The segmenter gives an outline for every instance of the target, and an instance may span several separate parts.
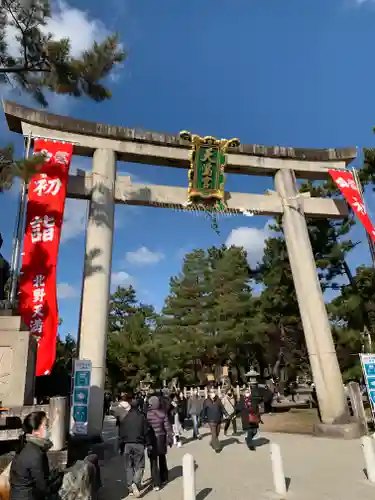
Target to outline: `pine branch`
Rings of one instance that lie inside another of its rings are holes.
[[[0,74],[5,74],[28,73],[36,73],[47,72],[51,72],[51,69],[43,68],[37,68],[34,66],[29,66],[25,65],[23,66],[14,66],[3,68],[0,67]]]

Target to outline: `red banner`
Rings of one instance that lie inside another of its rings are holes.
[[[38,346],[36,370],[36,376],[49,375],[56,359],[56,344],[58,325],[58,315],[56,281],[56,270],[60,238],[68,180],[68,175],[73,149],[73,145],[49,140],[36,140],[34,146],[34,154],[44,154],[45,162],[38,173],[32,177],[28,189],[28,199],[19,292],[19,307],[20,313],[30,333],[37,338]]]
[[[375,242],[375,230],[364,205],[361,194],[357,186],[352,173],[350,171],[338,170],[329,170],[329,173],[343,195],[345,199],[356,214],[373,241]]]

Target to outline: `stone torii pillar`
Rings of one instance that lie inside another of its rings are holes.
[[[104,392],[106,365],[106,356],[108,316],[114,224],[116,168],[116,153],[109,149],[97,149],[93,155],[93,183],[89,208],[89,213],[87,225],[84,276],[79,337],[79,359],[91,359],[92,365],[91,385],[88,414],[88,435],[92,437],[100,436],[102,431]]]
[[[286,169],[277,171],[275,178],[275,186],[283,204],[283,213],[282,220],[285,239],[295,286],[312,371],[318,398],[323,426],[327,432],[338,424],[348,424],[349,420],[342,379],[331,332],[329,321],[315,263],[305,217],[299,197],[294,172]],[[353,429],[349,430],[347,426],[339,431],[346,435],[358,431]]]

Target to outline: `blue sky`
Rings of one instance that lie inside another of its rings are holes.
[[[299,147],[375,146],[372,128],[375,123],[375,97],[373,59],[375,12],[375,2],[348,0],[231,0],[215,0],[181,2],[177,0],[109,0],[104,4],[96,0],[72,0],[55,5],[57,16],[49,28],[58,36],[70,35],[75,53],[88,46],[93,39],[102,37],[109,31],[118,31],[130,57],[112,79],[113,99],[101,104],[51,96],[51,111],[89,120],[172,133],[185,129],[201,134],[227,138],[238,137],[244,143],[276,144]],[[117,206],[115,239],[113,257],[113,284],[133,283],[141,300],[160,308],[168,291],[168,279],[179,272],[184,252],[196,248],[222,244],[228,241],[242,244],[248,249],[251,262],[260,258],[267,231],[267,217],[233,217],[220,220],[220,237],[211,230],[209,222],[202,217],[160,209]],[[60,314],[63,319],[62,335],[77,332],[84,245],[84,227],[87,202],[68,200],[59,259],[58,273]],[[161,167],[119,163],[119,171],[131,173],[134,181],[187,187],[187,172]],[[10,258],[12,233],[16,214],[17,194],[15,189],[0,198],[0,224],[0,230],[5,237],[4,254]],[[272,186],[272,179],[228,175],[226,190],[259,193]],[[361,243],[349,258],[352,267],[371,262],[363,230],[357,226],[352,237]],[[2,118],[0,124],[3,142],[12,140],[20,152],[23,139],[8,132]],[[30,101],[8,89],[2,89],[2,96],[30,105]],[[72,168],[90,168],[90,160],[75,157]],[[370,210],[375,211],[372,192],[366,197]]]

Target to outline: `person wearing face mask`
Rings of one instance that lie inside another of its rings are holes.
[[[210,444],[216,453],[220,453],[222,447],[219,441],[219,436],[221,427],[221,423],[223,418],[226,413],[222,405],[220,398],[216,394],[215,390],[213,388],[209,390],[208,398],[204,401],[202,413],[203,420],[208,423],[210,429],[211,435],[211,442]]]
[[[187,410],[188,414],[191,418],[193,423],[193,439],[198,439],[200,438],[199,434],[200,418],[202,412],[203,406],[203,399],[200,397],[198,388],[194,388],[191,396],[188,401],[188,405]]]
[[[116,418],[116,425],[119,431],[119,439],[118,443],[120,456],[124,454],[125,442],[121,433],[121,424],[127,415],[131,407],[129,402],[127,393],[121,393],[120,399],[119,403],[115,406],[113,406],[111,411],[112,415]]]
[[[10,500],[43,500],[47,499],[52,495],[57,494],[63,482],[63,473],[56,471],[50,471],[47,452],[53,445],[49,438],[48,421],[45,412],[41,411],[36,411],[27,415],[23,423],[23,427],[24,433],[20,440],[20,446],[16,455],[12,462],[10,472]]]
[[[255,451],[254,438],[258,431],[259,425],[261,423],[260,410],[259,406],[262,399],[258,384],[252,384],[250,387],[246,388],[243,396],[241,396],[236,409],[241,418],[243,430],[247,432],[246,441],[247,445],[250,450]]]
[[[237,433],[236,409],[236,403],[237,405],[236,399],[231,388],[222,396],[222,403],[225,410],[228,416],[225,423],[224,428],[224,434],[226,437],[231,423],[233,427],[233,434],[236,435]]]
[[[173,442],[173,437],[172,428],[167,414],[161,407],[160,400],[156,395],[149,398],[149,408],[147,414],[147,419],[151,429],[150,435],[151,437],[151,445],[148,450],[148,454],[150,461],[151,476],[154,490],[159,491],[162,486],[168,482],[168,471],[166,455],[168,446],[172,448]]]
[[[137,405],[131,394],[122,396],[122,400],[118,408],[124,412],[119,417],[119,433],[120,439],[124,447],[125,470],[128,489],[130,496],[134,496],[138,498],[140,495],[140,489],[145,467],[145,448],[151,445],[150,430],[146,416],[138,410]]]

